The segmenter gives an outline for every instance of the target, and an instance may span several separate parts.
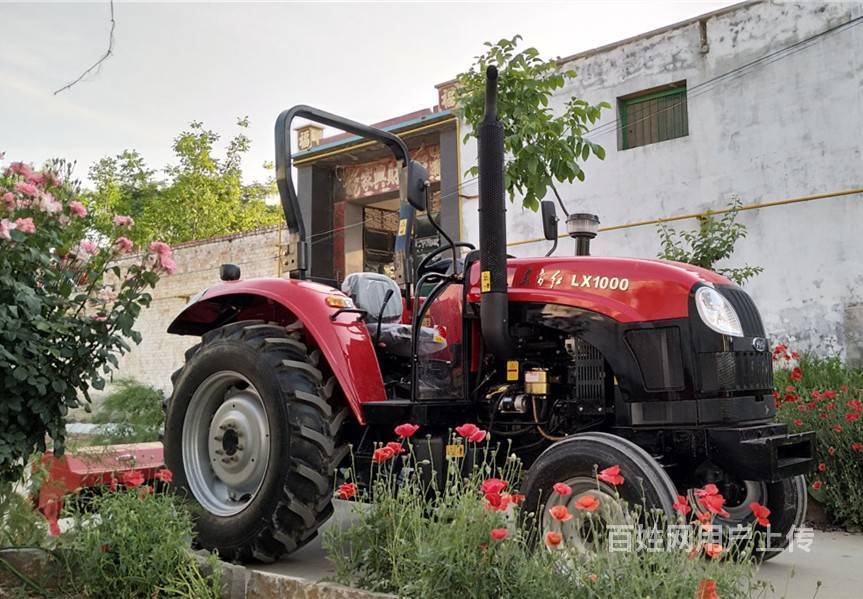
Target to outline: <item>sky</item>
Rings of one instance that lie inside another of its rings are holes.
[[[451,79],[469,66],[485,42],[519,34],[546,57],[566,56],[734,4],[730,2],[578,2],[160,2],[134,3],[116,0],[113,55],[80,83],[56,95],[52,93],[81,74],[106,51],[110,26],[110,2],[13,3],[0,0],[0,152],[6,152],[5,162],[18,159],[37,164],[56,156],[78,161],[77,176],[86,181],[87,169],[95,160],[129,149],[139,150],[151,168],[159,170],[172,161],[171,141],[193,120],[221,134],[223,142],[236,132],[236,117],[249,116],[252,147],[243,165],[247,181],[266,177],[262,164],[273,159],[273,124],[280,111],[302,102],[369,124],[436,104],[435,84]]]

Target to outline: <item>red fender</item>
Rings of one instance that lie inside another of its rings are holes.
[[[334,295],[345,296],[342,292],[331,287],[307,281],[291,279],[262,278],[227,282],[207,289],[192,301],[169,326],[168,333],[200,335],[229,321],[252,319],[262,319],[288,324],[300,319],[309,336],[327,361],[343,391],[350,407],[359,422],[364,424],[361,403],[386,400],[384,383],[368,329],[355,313],[343,313],[331,321],[331,315],[337,311],[325,303],[326,297]]]

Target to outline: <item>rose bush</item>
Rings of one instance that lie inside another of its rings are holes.
[[[858,528],[863,527],[863,371],[846,368],[838,358],[821,358],[792,351],[783,343],[774,348],[773,356],[775,367],[774,380],[775,384],[774,397],[779,418],[788,424],[791,431],[815,430],[817,470],[808,477],[810,483],[810,494],[825,505],[828,516],[834,524]]]
[[[117,364],[117,357],[130,349],[128,338],[137,344],[142,337],[132,327],[142,308],[148,306],[152,297],[145,291],[155,285],[161,275],[176,269],[169,246],[158,241],[140,254],[140,259],[122,271],[114,262],[135,248],[126,236],[133,225],[132,218],[117,216],[111,235],[96,234],[88,208],[78,199],[80,188],[71,178],[71,166],[57,160],[40,172],[19,161],[0,171],[0,327],[0,479],[11,480],[20,476],[25,459],[35,450],[44,450],[46,433],[53,441],[55,454],[62,455],[64,443],[64,415],[83,399],[89,401],[88,390],[104,388],[105,378]]]
[[[755,583],[751,549],[739,550],[723,542],[707,542],[694,533],[692,543],[665,550],[636,546],[630,551],[610,552],[596,512],[601,500],[585,494],[571,508],[559,504],[548,510],[562,531],[549,530],[540,540],[532,526],[517,526],[525,497],[516,490],[523,469],[514,455],[499,463],[494,454],[509,449],[492,444],[487,432],[470,423],[458,427],[448,443],[465,448],[447,457],[447,467],[441,484],[433,475],[430,489],[419,474],[431,466],[427,460],[418,459],[416,447],[428,441],[416,438],[417,425],[400,425],[395,431],[405,452],[382,451],[388,444],[378,446],[370,481],[345,482],[337,488],[337,497],[357,501],[352,517],[324,531],[324,546],[336,569],[336,579],[341,583],[405,597],[535,597],[539,598],[656,597],[694,597],[710,599],[757,596],[763,584]],[[692,511],[686,498],[678,498],[679,519],[671,524],[693,532],[712,529],[713,514],[722,512],[724,500],[713,485],[700,490],[698,502],[706,511],[688,523],[685,516]],[[616,465],[596,472],[596,478],[616,487],[631,475]],[[573,495],[571,487],[559,482],[549,491],[564,496]],[[756,504],[750,507],[767,521],[770,511]],[[583,534],[586,544],[571,543],[573,534]],[[636,507],[632,521],[639,520]],[[474,463],[473,453],[481,457]]]

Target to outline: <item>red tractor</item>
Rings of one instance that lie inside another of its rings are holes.
[[[807,503],[804,475],[812,465],[813,433],[792,433],[774,421],[771,356],[759,312],[746,292],[721,275],[694,266],[664,261],[583,256],[515,258],[506,255],[503,129],[496,115],[497,73],[492,66],[487,73],[486,114],[479,128],[480,248],[452,240],[425,211],[429,185],[424,167],[411,160],[405,142],[395,135],[302,105],[283,112],[276,122],[277,182],[291,240],[291,277],[241,280],[238,267],[223,265],[222,282],[197,294],[170,326],[169,333],[201,336],[172,378],[174,388],[166,411],[165,455],[176,484],[200,507],[197,523],[198,542],[230,559],[272,561],[306,544],[333,512],[332,493],[352,446],[358,478],[366,477],[375,443],[391,440],[394,426],[404,422],[420,424],[429,441],[416,444],[434,464],[444,464],[449,430],[468,421],[485,427],[495,439],[508,440],[527,468],[521,486],[529,504],[543,509],[553,483],[560,481],[572,486],[571,503],[587,492],[612,497],[614,488],[596,484],[595,471],[617,463],[628,475],[617,490],[623,499],[672,514],[677,495],[688,496],[695,511],[694,489],[713,482],[726,498],[724,525],[748,524],[753,518],[749,505],[756,501],[771,509],[772,547],[762,557],[771,557],[788,544],[794,527],[801,524]],[[341,289],[308,279],[309,244],[291,174],[290,125],[297,116],[386,144],[401,164],[399,228],[395,248],[397,281],[376,273],[349,274]],[[444,240],[439,248],[417,260],[411,235],[419,217],[428,218]],[[553,205],[542,207],[548,238],[557,239]]]

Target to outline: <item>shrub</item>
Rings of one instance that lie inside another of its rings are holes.
[[[64,581],[65,590],[77,596],[138,598],[165,597],[219,597],[218,568],[214,568],[214,576],[204,576],[189,550],[193,531],[191,518],[182,501],[173,494],[155,490],[131,476],[124,477],[126,487],[74,502],[67,508],[74,516],[73,526],[59,537],[58,552],[67,561],[68,571]]]
[[[698,218],[699,224],[697,231],[675,230],[662,223],[659,228],[659,233],[662,250],[657,256],[662,259],[686,263],[713,270],[727,277],[739,285],[763,271],[762,267],[748,265],[737,268],[716,268],[715,263],[728,258],[732,255],[737,240],[746,236],[747,232],[745,225],[736,221],[741,205],[739,198],[729,205],[730,210],[718,219],[708,211],[706,215]]]
[[[105,398],[94,415],[93,423],[111,425],[93,441],[99,444],[134,443],[158,440],[164,417],[163,406],[164,396],[161,391],[150,386],[142,384],[130,379],[122,379],[116,382],[118,388]]]
[[[173,272],[175,265],[168,245],[156,241],[124,272],[111,263],[134,248],[125,235],[134,224],[129,217],[115,216],[110,234],[94,236],[92,216],[78,199],[79,185],[70,180],[71,167],[58,161],[39,173],[24,163],[13,163],[0,174],[0,373],[0,479],[11,480],[20,476],[26,456],[45,449],[45,434],[53,438],[55,454],[62,455],[64,444],[64,416],[68,409],[79,406],[79,393],[87,400],[89,388],[102,389],[107,375],[117,364],[117,355],[130,350],[126,338],[140,343],[140,334],[133,330],[135,319],[152,298],[145,290],[155,285],[161,274]]]
[[[773,358],[777,366],[774,374],[775,386],[774,394],[779,419],[787,423],[792,431],[814,430],[816,434],[816,455],[818,468],[810,477],[810,495],[825,504],[827,513],[833,523],[856,528],[863,527],[863,371],[846,368],[838,358],[822,358],[809,354],[799,355],[780,343],[774,350]]]
[[[44,472],[37,466],[41,463],[38,457],[34,457],[30,461],[32,472],[29,480],[19,483],[14,483],[10,481],[0,481],[0,548],[9,547],[42,547],[46,545],[48,540],[48,528],[46,520],[39,512],[35,510],[31,500],[38,492],[38,488],[44,477]]]
[[[511,490],[520,476],[521,466],[515,455],[507,459],[501,470],[493,466],[495,450],[488,444],[483,447],[466,442],[468,456],[476,446],[489,457],[466,472],[464,458],[447,457],[446,481],[441,488],[423,486],[418,473],[429,464],[416,459],[411,442],[404,457],[395,457],[402,443],[377,448],[369,489],[362,490],[354,483],[346,483],[337,488],[336,497],[363,499],[371,504],[355,504],[351,519],[344,525],[331,527],[324,533],[324,546],[336,569],[336,579],[341,583],[407,597],[687,597],[714,597],[717,591],[722,598],[748,596],[755,585],[752,581],[754,568],[746,550],[738,555],[739,561],[725,560],[728,550],[719,559],[701,559],[708,547],[699,542],[664,552],[643,548],[620,552],[610,551],[601,533],[585,540],[588,551],[563,541],[556,549],[537,542],[530,527],[516,527],[522,497]],[[594,526],[589,514],[568,524]],[[633,522],[640,517],[636,509],[630,516]],[[686,527],[682,519],[677,524]]]

